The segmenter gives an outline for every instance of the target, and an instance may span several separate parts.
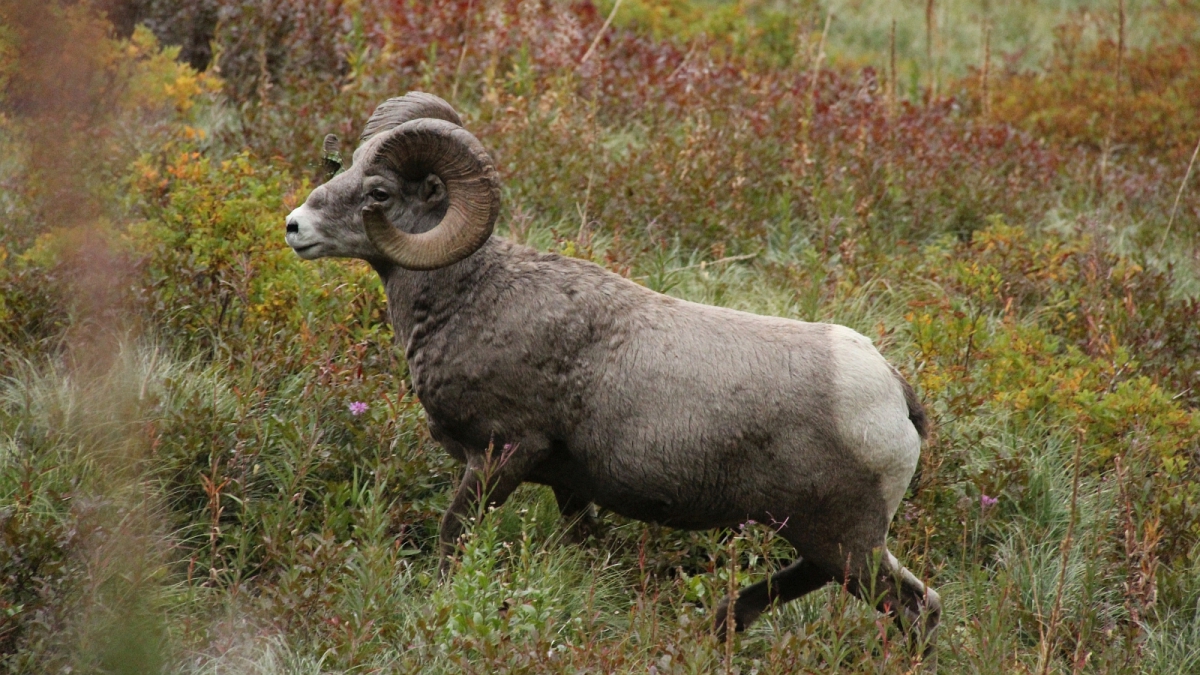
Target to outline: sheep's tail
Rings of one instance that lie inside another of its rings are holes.
[[[915,428],[921,438],[924,439],[928,437],[928,432],[929,420],[922,404],[913,388],[907,381],[898,371],[894,371],[896,376],[902,387],[908,411],[908,418]]]

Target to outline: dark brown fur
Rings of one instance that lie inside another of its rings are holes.
[[[897,371],[897,377],[900,381],[902,386],[908,410],[909,419],[922,439],[927,439],[929,432],[929,421],[923,406],[914,389],[908,381],[901,375]]]

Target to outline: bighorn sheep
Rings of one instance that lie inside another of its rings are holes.
[[[431,94],[413,93],[381,103],[367,123],[351,167],[317,188],[286,219],[286,241],[302,258],[347,257],[368,261],[383,280],[396,339],[404,345],[414,389],[426,409],[431,435],[467,467],[439,530],[444,571],[474,500],[481,493],[498,506],[524,481],[549,485],[565,518],[580,517],[594,503],[630,518],[690,529],[729,527],[750,520],[773,523],[798,552],[795,563],[739,592],[733,612],[735,629],[742,630],[768,608],[837,581],[911,627],[929,650],[940,612],[939,598],[885,549],[887,530],[916,466],[927,417],[911,387],[863,336],[843,326],[795,321],[697,304],[659,294],[589,262],[537,251],[491,235],[501,202],[497,176],[488,154],[449,105]],[[728,598],[716,610],[715,630],[722,635],[728,624]]]

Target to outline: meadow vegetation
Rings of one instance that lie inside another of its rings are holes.
[[[198,673],[908,673],[914,665],[899,629],[838,588],[826,588],[766,616],[728,650],[709,635],[712,610],[733,579],[742,586],[787,563],[792,551],[763,524],[720,532],[680,532],[602,514],[602,531],[582,544],[568,543],[550,491],[526,485],[505,506],[475,519],[447,582],[436,582],[436,527],[460,468],[430,439],[385,315],[385,299],[375,274],[361,262],[304,263],[283,242],[283,217],[322,179],[321,138],[336,132],[347,152],[376,103],[414,89],[446,97],[496,159],[504,188],[499,233],[540,248],[594,261],[653,289],[683,298],[785,317],[843,323],[869,336],[920,390],[934,428],[891,534],[891,549],[944,599],[938,666],[942,673],[1200,673],[1200,167],[1191,167],[1200,134],[1200,8],[1194,0],[1125,3],[985,2],[625,0],[605,30],[614,2],[583,0],[219,0],[212,68],[198,74],[144,26],[121,36],[88,4],[0,0],[0,552],[0,673]],[[139,5],[165,40],[186,32],[197,12],[167,0]]]

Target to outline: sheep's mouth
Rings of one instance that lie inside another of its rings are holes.
[[[302,254],[307,251],[313,249],[319,245],[319,243],[308,244],[310,245],[298,246],[293,246],[293,251],[298,254]]]

